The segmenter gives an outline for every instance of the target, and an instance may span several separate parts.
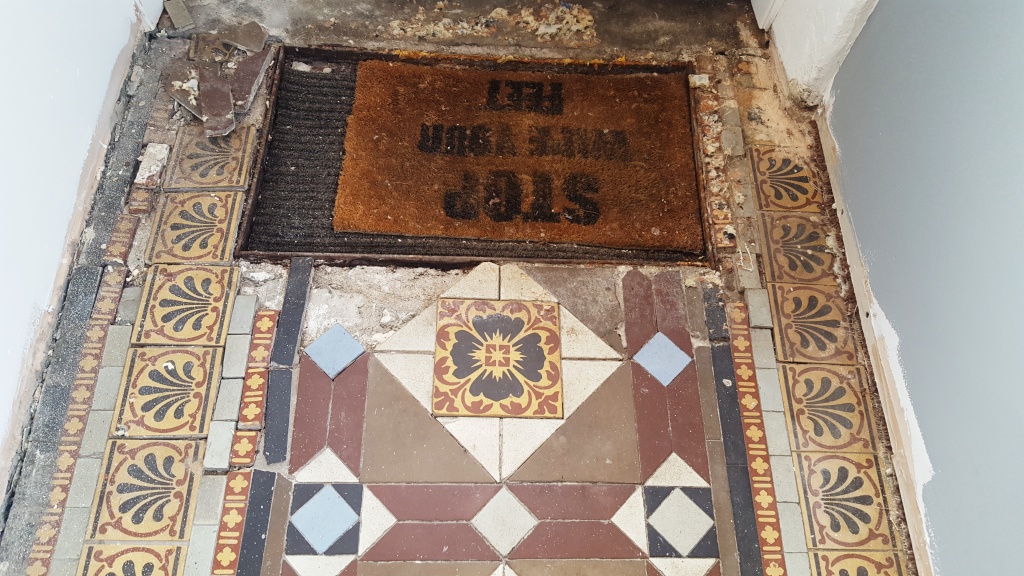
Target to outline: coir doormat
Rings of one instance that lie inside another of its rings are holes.
[[[704,251],[686,75],[678,73],[580,74],[525,70],[477,69],[457,65],[365,60],[357,66],[354,103],[344,138],[344,160],[338,182],[332,223],[336,232],[582,245],[620,249],[663,250],[694,254]]]

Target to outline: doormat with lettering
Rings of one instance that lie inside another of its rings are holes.
[[[344,139],[344,159],[338,183],[332,223],[336,232],[561,244],[701,254],[704,249],[686,74],[679,73],[575,73],[490,69],[364,59],[358,64],[354,100]]]

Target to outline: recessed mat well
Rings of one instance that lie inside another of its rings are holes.
[[[241,251],[242,255],[319,254],[326,257],[399,259],[406,256],[430,259],[505,258],[549,260],[660,261],[699,260],[704,252],[685,68],[559,66],[474,60],[419,60],[396,62],[393,56],[330,50],[312,52],[288,50],[280,72],[266,152]],[[443,100],[463,91],[462,121]],[[432,83],[437,87],[432,104],[413,88]],[[328,63],[303,72],[290,64],[298,60]],[[409,97],[426,105],[402,112]],[[359,97],[364,89],[374,97]]]

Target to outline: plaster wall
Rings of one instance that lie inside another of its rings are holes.
[[[0,190],[4,204],[0,214],[0,244],[3,248],[0,321],[0,488],[6,481],[12,457],[17,450],[48,343],[44,338],[51,332],[75,246],[80,236],[112,126],[111,112],[126,74],[138,32],[151,28],[163,8],[160,0],[56,0],[48,2],[5,2],[0,9],[0,22],[5,23],[0,45],[9,57],[5,63],[5,89],[0,92]]]
[[[1024,211],[1024,140],[1024,117],[1017,113],[1024,68],[1024,4],[1011,0],[964,3],[951,0],[904,0],[881,3],[871,16],[835,80],[830,124],[840,151],[843,196],[871,282],[872,295],[899,338],[899,354],[909,392],[935,474],[922,488],[937,574],[1013,574],[1021,570],[1013,552],[1019,547],[1024,501],[1019,489],[1024,461],[1011,441],[1019,437],[1020,408],[1024,403],[1024,379],[1020,367],[1023,347],[1024,301],[1020,294],[1024,279],[1024,229],[1019,220]]]

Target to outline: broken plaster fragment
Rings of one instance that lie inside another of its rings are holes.
[[[166,163],[169,153],[170,146],[167,144],[150,143],[145,148],[142,155],[139,157],[140,165],[134,181],[137,185],[148,188],[156,187],[160,180],[160,175]]]
[[[710,81],[709,76],[705,74],[699,75],[689,75],[689,84],[691,88],[706,88],[710,87]]]
[[[220,39],[226,43],[240,48],[251,54],[259,52],[264,49],[268,34],[266,30],[258,22],[251,21],[242,25],[229,28],[219,34]]]

